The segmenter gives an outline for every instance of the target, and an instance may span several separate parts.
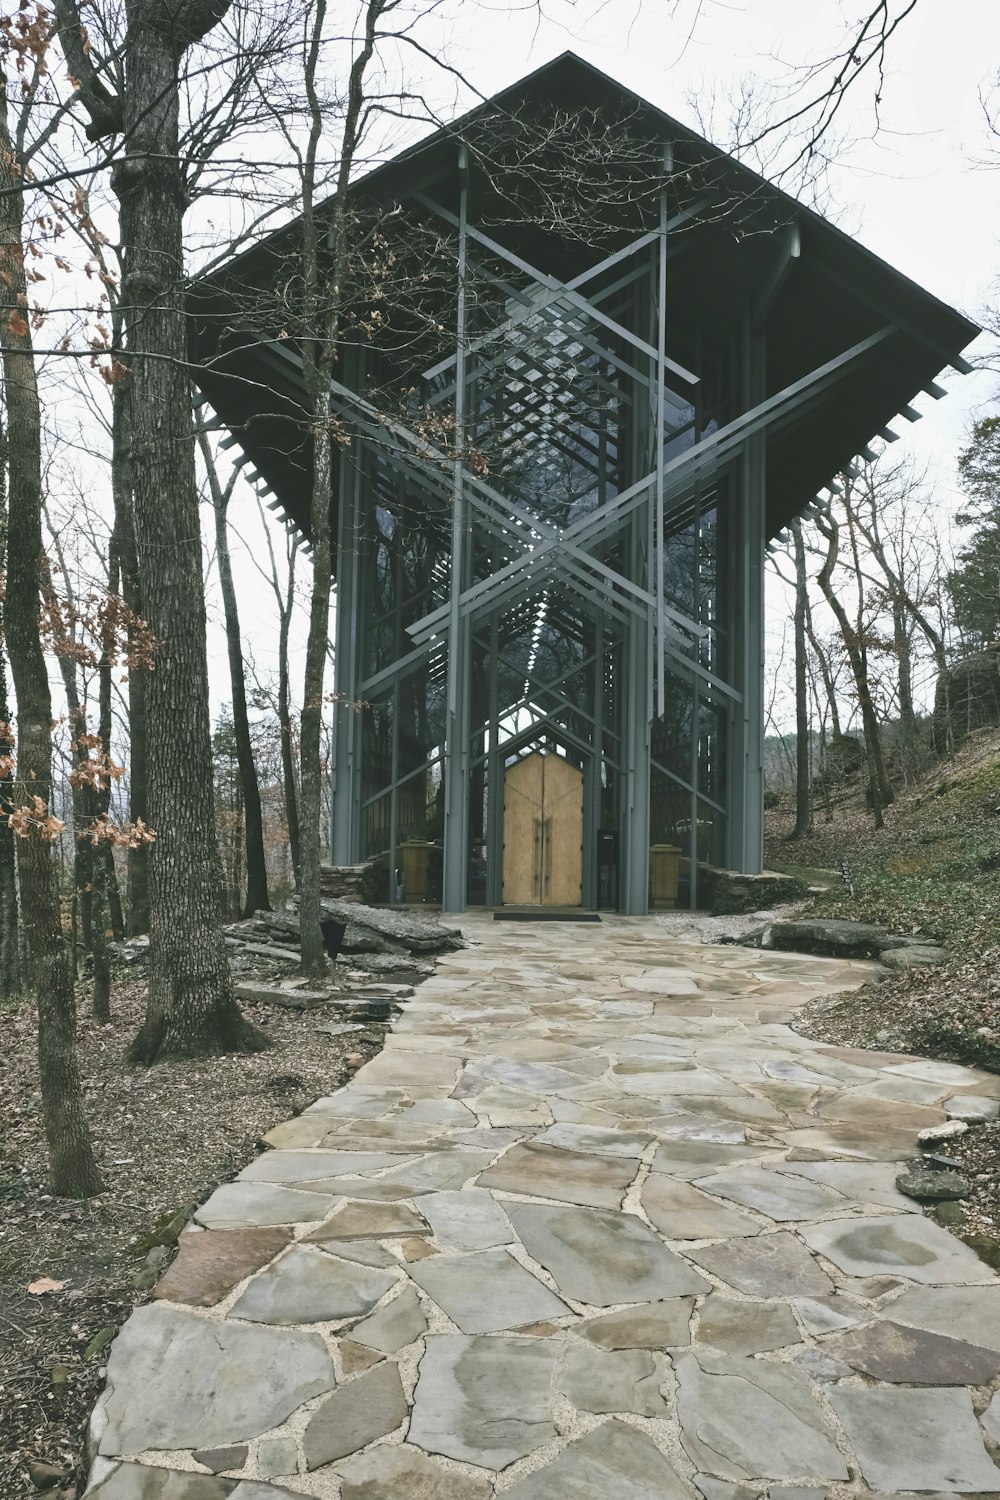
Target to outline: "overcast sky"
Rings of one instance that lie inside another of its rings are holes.
[[[874,135],[871,88],[862,82],[840,118],[842,149],[829,177],[835,221],[886,261],[974,319],[995,296],[1000,232],[1000,145],[987,130],[980,96],[991,89],[1000,66],[1000,3],[996,0],[921,0],[891,41],[882,95],[880,131]],[[445,33],[449,58],[478,90],[491,95],[570,47],[686,124],[698,125],[690,100],[699,97],[705,114],[713,97],[718,138],[724,138],[729,101],[741,77],[786,81],[789,67],[833,52],[845,34],[846,23],[869,8],[863,0],[614,0],[579,6],[553,0],[541,20],[531,4],[514,11],[501,0],[493,7],[461,0]],[[975,414],[991,401],[996,382],[988,375],[949,379],[950,396],[938,403],[921,396],[915,404],[927,414],[917,425],[899,424],[904,443],[932,467],[944,518],[955,509],[954,459]],[[251,651],[264,675],[275,667],[275,636],[257,575],[237,541],[234,557]],[[224,636],[214,607],[209,642],[213,695],[219,703],[230,698]],[[255,539],[260,535],[256,516],[246,504],[232,507],[237,528]],[[428,81],[445,108],[449,87],[440,79]],[[295,645],[295,676],[301,677],[302,619]]]

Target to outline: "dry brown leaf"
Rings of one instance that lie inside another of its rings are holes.
[[[63,1290],[67,1284],[65,1281],[58,1281],[48,1277],[44,1277],[34,1281],[27,1286],[27,1293],[34,1295],[42,1295],[46,1293]]]

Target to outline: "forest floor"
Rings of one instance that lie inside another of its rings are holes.
[[[274,1049],[254,1056],[227,1057],[136,1069],[125,1066],[122,1055],[144,1017],[146,982],[129,970],[120,975],[112,996],[113,1025],[99,1026],[88,1013],[85,986],[80,993],[79,1053],[88,1114],[107,1190],[84,1203],[50,1197],[45,1187],[46,1153],[41,1119],[33,1006],[0,1005],[4,1049],[0,1123],[0,1498],[37,1494],[28,1465],[49,1465],[35,1474],[59,1500],[73,1500],[83,1489],[82,1450],[86,1424],[104,1381],[106,1346],[135,1306],[147,1299],[189,1210],[253,1159],[261,1137],[276,1124],[344,1084],[355,1069],[345,1059],[354,1052],[368,1059],[380,1050],[385,1028],[378,1025],[331,1036],[316,1029],[341,1018],[323,1010],[295,1011],[243,1003],[243,1013],[272,1038]]]
[[[875,831],[859,775],[817,801],[815,831],[810,838],[793,840],[786,833],[795,821],[791,794],[768,813],[767,859],[771,868],[839,872],[846,860],[850,881],[831,877],[828,891],[810,903],[816,915],[882,923],[895,932],[921,935],[947,946],[953,955],[949,964],[894,973],[873,990],[866,989],[814,1007],[797,1029],[818,1040],[913,1054],[1000,1071],[1000,733],[994,730],[977,732],[954,754],[905,781],[885,815],[885,828]],[[964,1238],[979,1238],[985,1254],[1000,1257],[1000,1121],[974,1127],[962,1139],[949,1142],[946,1153],[960,1163],[973,1189],[955,1229]]]

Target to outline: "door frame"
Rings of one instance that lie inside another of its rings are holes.
[[[591,747],[586,749],[578,743],[568,746],[558,734],[550,732],[539,735],[536,728],[531,728],[499,747],[493,760],[496,770],[489,796],[490,808],[494,815],[494,835],[490,840],[490,853],[493,857],[488,859],[488,901],[495,907],[503,907],[504,806],[505,780],[508,760],[521,759],[532,753],[558,753],[553,747],[558,746],[566,753],[565,757],[583,773],[583,813],[581,891],[581,910],[596,909],[598,890],[597,849],[597,829],[599,820],[597,798],[599,789],[596,757]]]

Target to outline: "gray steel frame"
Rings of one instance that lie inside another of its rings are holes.
[[[622,846],[620,888],[622,910],[642,915],[648,900],[652,722],[671,712],[669,673],[688,682],[692,702],[690,779],[661,764],[656,769],[690,797],[691,903],[696,903],[700,804],[727,818],[725,859],[748,874],[762,868],[763,596],[765,525],[765,446],[768,433],[793,422],[896,330],[890,324],[781,391],[766,395],[767,314],[802,253],[796,225],[781,233],[773,266],[729,342],[737,415],[671,459],[665,459],[667,405],[682,406],[669,391],[668,378],[696,391],[700,378],[667,356],[670,233],[686,215],[669,215],[670,147],[665,147],[658,227],[562,284],[472,224],[465,147],[459,146],[459,212],[455,214],[421,192],[419,203],[455,231],[458,286],[455,351],[425,373],[439,403],[453,401],[454,439],[446,453],[360,398],[360,355],[333,389],[341,410],[354,426],[354,448],[341,459],[335,676],[333,858],[351,863],[361,852],[359,700],[369,691],[391,689],[444,645],[447,653],[443,906],[457,912],[467,905],[472,774],[487,777],[487,901],[501,900],[503,769],[506,756],[548,733],[582,758],[585,774],[585,848],[596,847],[605,734],[603,676],[607,627],[622,639],[625,670],[619,709]],[[414,644],[393,663],[360,681],[361,553],[365,492],[360,453],[387,437],[400,474],[451,505],[448,600],[406,628]],[[517,385],[515,420],[529,441],[594,468],[597,506],[560,529],[465,462],[478,401],[503,402]],[[591,623],[598,646],[577,669],[591,672],[591,712],[527,669],[522,696],[512,704],[499,701],[500,619],[528,603],[541,613],[558,597]],[[630,416],[625,485],[608,497],[606,444],[600,434],[574,431],[572,403],[584,400],[575,347],[612,373],[591,369],[585,378]],[[706,625],[698,603],[699,535],[704,493],[725,484],[718,586],[734,617],[722,658],[718,617]],[[665,538],[690,515],[694,531],[695,609],[686,615],[666,599]],[[702,703],[724,715],[728,759],[725,792],[700,785],[699,738]],[[481,274],[520,306],[500,325],[482,332],[470,327],[467,288],[472,274]],[[472,630],[489,639],[488,723],[471,722]],[[410,767],[400,776],[393,731],[392,782],[367,800],[393,793],[390,860],[396,859],[395,790],[421,772]],[[489,535],[499,560],[488,577],[473,577],[473,535]],[[628,299],[634,328],[605,309],[612,295]],[[585,901],[596,900],[596,861],[586,861]],[[511,270],[508,275],[470,264],[472,250]],[[502,742],[500,725],[519,709],[526,722]],[[589,744],[563,721],[571,713],[590,726]],[[620,268],[622,274],[586,295],[584,288]],[[706,665],[702,643],[717,641]],[[515,355],[524,374],[510,372]]]

